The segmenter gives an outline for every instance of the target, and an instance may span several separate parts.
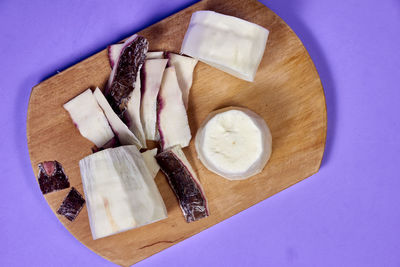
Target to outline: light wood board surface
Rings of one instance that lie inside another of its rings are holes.
[[[131,265],[189,237],[245,209],[310,176],[318,171],[324,151],[327,124],[324,92],[317,72],[306,50],[299,39],[283,20],[262,4],[254,0],[204,0],[139,32],[150,41],[150,50],[166,50],[178,53],[192,13],[198,10],[211,10],[241,18],[258,24],[270,30],[269,37],[265,53],[254,82],[250,83],[236,78],[200,62],[195,69],[194,80],[190,95],[188,115],[193,137],[201,123],[212,110],[232,105],[246,107],[261,115],[266,121],[271,129],[273,140],[273,152],[268,164],[261,174],[244,181],[228,181],[208,171],[197,158],[193,139],[188,148],[184,149],[189,161],[197,172],[208,199],[211,213],[209,217],[189,224],[185,222],[177,201],[163,174],[159,173],[156,182],[164,200],[168,211],[169,218],[140,228],[93,241],[90,231],[86,205],[73,223],[59,215],[55,214],[68,230],[80,241],[90,249],[109,260],[124,266]],[[80,159],[92,153],[91,148],[93,144],[81,136],[73,124],[67,112],[62,108],[63,104],[89,87],[93,89],[97,86],[103,89],[111,71],[105,49],[87,59],[41,83],[32,89],[28,110],[27,129],[28,146],[33,169],[36,177],[39,161],[58,160],[63,166],[72,186],[83,194],[81,178],[78,163]],[[46,194],[45,197],[52,210],[56,212],[69,189]]]

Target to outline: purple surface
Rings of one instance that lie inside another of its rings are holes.
[[[328,134],[326,151],[320,173],[213,227],[152,257],[140,262],[137,266],[206,266],[400,266],[400,176],[398,171],[400,146],[400,92],[398,80],[400,76],[400,6],[399,0],[373,1],[264,0],[264,2],[290,25],[304,43],[316,65],[326,93],[328,113]],[[0,49],[2,60],[0,67],[0,89],[1,161],[0,227],[1,231],[0,266],[114,266],[82,245],[67,231],[53,214],[41,194],[30,165],[26,141],[26,112],[31,88],[42,80],[140,29],[173,13],[194,2],[189,0],[151,1],[30,1],[2,0],[0,4]]]

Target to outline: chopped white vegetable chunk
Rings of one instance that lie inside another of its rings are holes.
[[[74,98],[62,106],[69,112],[71,118],[75,125],[83,136],[95,144],[99,148],[101,147],[111,140],[115,136],[102,110],[98,104],[91,90],[87,88],[87,90]]]
[[[160,167],[157,162],[155,158],[155,157],[157,153],[157,148],[153,148],[155,149],[148,150],[144,152],[142,152],[142,155],[147,166],[153,178],[155,178],[160,169]]]
[[[140,112],[141,98],[141,89],[140,70],[139,72],[136,81],[135,89],[131,93],[128,100],[127,109],[124,114],[124,118],[127,123],[130,130],[131,130],[141,143],[142,147],[146,149],[146,140],[142,125]]]
[[[146,59],[163,59],[164,57],[164,51],[150,51],[146,53]]]
[[[181,53],[188,55],[242,79],[249,81],[253,81],[257,70],[263,56],[269,32],[268,30],[256,24],[231,16],[221,14],[211,11],[198,11],[193,14],[187,31],[182,44]]]
[[[151,140],[155,141],[159,139],[158,137],[156,124],[157,118],[157,97],[160,89],[161,83],[163,76],[164,70],[168,61],[167,59],[152,59],[148,60],[146,59],[145,63],[142,69],[144,80],[142,86],[141,95],[142,93],[141,100],[140,113],[142,125],[145,136],[147,140]]]
[[[158,98],[158,121],[157,121],[161,144],[163,150],[176,145],[180,145],[182,148],[188,146],[191,139],[191,134],[185,107],[182,98],[182,93],[177,80],[175,68],[173,67],[169,67],[165,69]]]
[[[113,130],[117,135],[119,140],[122,145],[136,145],[140,150],[142,147],[139,141],[136,137],[112,109],[105,97],[99,88],[96,88],[93,94],[95,97],[98,103],[104,112]]]
[[[180,88],[182,92],[182,96],[183,100],[186,110],[188,109],[189,95],[190,90],[193,82],[193,75],[194,69],[197,64],[198,60],[193,58],[172,53],[168,53],[167,56],[169,60],[168,64],[175,67],[178,83]]]
[[[136,146],[124,146],[116,148],[103,150],[86,157],[79,162],[85,196],[86,197],[90,226],[92,233],[93,239],[97,239],[151,223],[163,219],[167,218],[167,212],[163,200],[155,183],[141,155]]]
[[[261,172],[268,161],[270,157],[272,149],[272,137],[269,129],[263,118],[248,109],[236,107],[230,107],[212,112],[206,119],[198,131],[196,137],[195,144],[199,159],[209,170],[226,178],[232,180],[238,180],[247,178]]]

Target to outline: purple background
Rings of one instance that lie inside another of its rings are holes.
[[[344,1],[330,0],[264,0],[263,2],[285,20],[298,35],[308,50],[321,77],[327,99],[328,117],[328,133],[326,149],[320,173],[197,235],[137,264],[137,266],[387,266],[400,266],[400,176],[398,172],[400,147],[399,122],[400,106],[400,4],[399,0],[373,1],[348,0]],[[26,113],[31,88],[42,80],[101,50],[107,45],[123,38],[193,3],[189,0],[83,1],[39,1],[1,0],[0,5],[0,76],[1,174],[0,209],[0,266],[115,266],[82,245],[66,230],[50,210],[40,192],[30,165],[26,141]]]

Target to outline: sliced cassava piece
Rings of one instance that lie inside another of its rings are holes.
[[[127,108],[123,115],[123,119],[130,129],[138,139],[140,142],[142,147],[145,148],[147,147],[146,140],[141,119],[141,115],[140,110],[142,100],[141,93],[141,87],[140,72],[137,77],[135,89],[131,93],[128,100],[127,104]]]
[[[115,65],[124,46],[124,43],[117,43],[119,44],[114,44],[107,47],[108,51],[108,55],[111,68],[114,68],[114,64]]]
[[[188,55],[239,78],[249,81],[253,81],[259,65],[263,56],[269,33],[267,29],[256,24],[239,18],[211,11],[204,10],[193,13],[186,33],[182,44],[181,53]]]
[[[263,118],[249,109],[238,107],[227,107],[210,113],[200,127],[196,134],[195,146],[198,157],[207,169],[217,174],[230,180],[240,180],[248,178],[262,172],[271,155],[272,149],[272,137],[268,126]]]
[[[157,99],[161,84],[165,68],[167,64],[168,60],[166,59],[146,59],[143,69],[142,74],[141,102],[140,109],[141,120],[143,128],[144,133],[147,140],[151,140],[155,141],[158,140],[157,127]]]
[[[93,94],[96,98],[97,102],[102,109],[113,131],[117,137],[120,144],[123,145],[136,145],[140,150],[142,147],[141,143],[133,133],[127,126],[117,115],[113,110],[107,101],[107,100],[99,88],[96,88]]]
[[[191,134],[189,124],[185,107],[183,102],[181,90],[179,86],[176,74],[175,67],[172,66],[165,69],[160,91],[158,95],[157,124],[160,137],[160,141],[162,149],[166,149],[179,144],[182,148],[188,146],[191,139]]]
[[[114,138],[114,134],[102,110],[98,104],[91,90],[88,89],[63,105],[64,109],[68,111],[73,123],[78,129],[82,136],[93,142],[99,149],[109,142]]]
[[[147,167],[150,172],[152,177],[155,178],[160,169],[160,167],[157,162],[155,158],[155,157],[157,153],[157,148],[153,148],[155,149],[148,150],[144,152],[142,152],[142,155]]]
[[[123,146],[115,148],[107,149],[93,154],[82,159],[79,163],[83,186],[87,202],[87,207],[91,230],[93,239],[97,239],[155,222],[166,218],[167,214],[165,206],[161,196],[151,174],[146,165],[142,156],[136,146]]]
[[[162,51],[148,51],[146,54],[146,59],[163,59],[164,57],[164,53],[166,52]]]
[[[166,58],[168,58],[168,66],[174,66],[176,71],[177,78],[179,86],[182,92],[182,98],[186,109],[188,109],[189,95],[190,89],[192,85],[193,81],[193,72],[198,60],[193,58],[173,53],[169,52],[166,54]]]

